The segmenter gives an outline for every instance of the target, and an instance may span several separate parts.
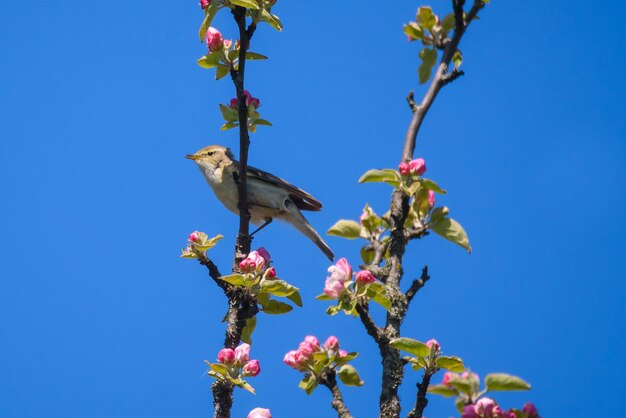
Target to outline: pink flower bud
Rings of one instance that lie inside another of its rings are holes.
[[[261,247],[256,250],[259,255],[264,259],[266,263],[269,263],[270,261],[270,255],[268,251],[263,247]]]
[[[192,242],[195,242],[199,237],[198,231],[194,231],[189,235],[188,240]]]
[[[339,342],[336,336],[329,336],[326,341],[325,340],[324,346],[327,350],[331,350],[335,351],[339,349]]]
[[[248,90],[243,90],[243,94],[246,99],[252,97]],[[238,40],[237,42],[239,42]]]
[[[224,40],[223,44],[225,49],[230,49],[232,44],[232,40],[228,39],[229,40]]]
[[[501,409],[498,404],[493,406],[487,407],[485,410],[485,417],[488,418],[500,418],[502,417],[502,413]]]
[[[261,271],[265,268],[266,262],[265,258],[260,255],[258,251],[253,251],[248,254],[247,259],[251,260],[255,265],[256,270],[260,272]]]
[[[314,336],[306,336],[304,340],[306,342],[312,345],[315,350],[316,351],[320,349],[321,347],[318,339]]]
[[[440,345],[437,341],[436,339],[432,339],[428,341],[427,340],[426,344],[432,351],[434,346],[434,351],[436,351],[436,352],[440,350]]]
[[[223,45],[223,38],[221,33],[217,29],[213,27],[209,27],[207,31],[205,40],[209,51],[214,52],[222,49]]]
[[[493,418],[493,408],[497,405],[493,399],[485,397],[483,397],[476,402],[475,407],[476,412],[480,415],[489,418]]]
[[[362,285],[364,285],[372,283],[376,281],[376,279],[372,273],[368,270],[363,270],[356,273],[356,282]]]
[[[242,271],[246,273],[252,272],[256,267],[256,263],[250,259],[246,258],[240,262],[239,266]]]
[[[260,364],[258,360],[254,359],[249,361],[243,366],[242,370],[244,375],[253,377],[257,376],[260,372],[261,371]]]
[[[246,105],[249,106],[254,106],[255,110],[256,109],[260,107],[260,101],[258,98],[248,97],[246,100]]]
[[[398,166],[398,171],[403,175],[408,175],[410,172],[410,168],[409,163],[403,162],[401,162]]]
[[[312,356],[312,353],[306,352],[308,351],[303,351],[299,349],[299,350],[296,351],[294,358],[297,365],[297,368],[301,368],[303,365],[307,363]]]
[[[210,5],[211,0],[200,0],[200,5],[202,9],[204,9]]]
[[[235,353],[233,349],[227,348],[223,348],[225,349],[220,350],[218,354],[218,361],[223,364],[232,364],[235,360]]]
[[[283,363],[293,368],[297,369],[299,366],[296,360],[296,356],[297,352],[296,350],[292,350],[288,352],[287,352],[284,357],[283,359]]]
[[[230,100],[229,105],[231,108],[235,109],[239,108],[238,107],[239,102],[237,98],[234,98]]]
[[[316,351],[315,347],[310,343],[306,341],[304,341],[299,344],[298,351],[304,355],[304,356],[309,357]]]
[[[247,417],[248,418],[273,418],[269,409],[260,408],[256,408],[252,410],[251,410]]]
[[[428,193],[428,200],[429,206],[430,208],[434,207],[435,202],[436,200],[435,193],[431,190],[429,190]]]
[[[274,267],[270,267],[270,268],[266,270],[266,277],[271,278],[275,278],[276,276],[276,271]]]
[[[243,364],[249,361],[250,345],[246,343],[242,343],[242,344],[235,348],[234,353],[235,351],[235,358],[238,363]]]
[[[467,405],[463,406],[461,418],[478,418],[479,416],[474,405]]]
[[[346,350],[340,349],[338,352],[338,356],[340,357],[344,357],[348,355],[348,352]]]
[[[471,373],[466,371],[467,372],[463,372],[461,375],[462,378],[466,378],[472,380],[473,380],[477,383],[475,384],[479,384],[480,382],[479,376],[475,373]]]
[[[448,386],[448,387],[452,386],[452,383],[450,383],[450,380],[455,378],[459,376],[457,373],[450,372],[446,372],[443,377],[442,380],[442,384]]]
[[[536,408],[533,403],[528,402],[523,405],[522,410],[523,412],[527,414],[528,418],[539,418],[538,411]]]
[[[413,160],[409,163],[410,171],[412,174],[423,175],[426,171],[425,159],[419,158],[414,160]]]
[[[517,416],[513,410],[507,410],[502,413],[502,418],[517,418]]]

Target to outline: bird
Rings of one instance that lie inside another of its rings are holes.
[[[287,222],[312,241],[328,258],[332,262],[334,258],[334,253],[310,224],[300,211],[320,211],[323,205],[307,192],[270,173],[251,166],[247,166],[247,199],[252,223],[259,226],[252,235],[271,223],[274,218]],[[186,157],[195,162],[216,196],[228,210],[238,215],[238,187],[236,181],[240,166],[229,148],[218,145],[209,145]]]

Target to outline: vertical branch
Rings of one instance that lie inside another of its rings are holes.
[[[422,382],[417,384],[418,390],[414,407],[407,416],[407,418],[422,418],[422,414],[428,403],[427,394],[427,390],[431,380],[432,374],[426,371],[422,379]]]
[[[331,406],[335,409],[337,413],[339,418],[353,418],[349,410],[346,406],[343,397],[337,383],[335,370],[330,371],[325,373],[321,376],[320,383],[325,386],[330,390],[333,397],[333,401],[331,402]]]

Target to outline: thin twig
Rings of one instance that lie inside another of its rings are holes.
[[[337,383],[335,370],[330,371],[326,372],[321,376],[320,383],[325,386],[330,390],[333,397],[333,401],[331,402],[331,406],[336,410],[339,418],[353,418],[349,410],[346,406],[343,397]]]
[[[408,304],[410,304],[415,295],[425,284],[430,278],[428,274],[428,266],[424,266],[421,277],[419,279],[415,279],[405,294],[406,298]]]
[[[411,410],[407,416],[407,418],[422,418],[424,409],[425,409],[428,403],[427,395],[427,391],[430,381],[432,374],[426,371],[422,379],[422,382],[417,384],[418,391],[416,396],[415,407]]]
[[[372,317],[370,316],[368,307],[361,304],[357,302],[356,309],[362,322],[365,327],[368,334],[374,339],[376,343],[380,345],[381,341],[385,336],[382,329],[376,325]]]

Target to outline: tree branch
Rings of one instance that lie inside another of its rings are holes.
[[[421,277],[419,279],[415,279],[405,294],[406,298],[408,304],[410,304],[412,300],[415,295],[425,284],[430,278],[428,274],[428,266],[424,266]]]
[[[330,391],[333,397],[333,401],[331,402],[331,406],[336,410],[339,418],[353,418],[350,412],[346,406],[336,380],[336,374],[334,370],[324,373],[320,378],[320,383],[327,387]]]
[[[425,409],[428,403],[428,399],[426,397],[428,388],[432,375],[426,371],[422,379],[422,382],[417,384],[418,390],[416,397],[415,407],[411,410],[407,416],[407,418],[422,418],[424,409]]]
[[[376,343],[380,345],[381,341],[384,336],[383,330],[376,325],[373,319],[370,315],[368,307],[361,304],[357,302],[356,309],[362,322],[365,327],[368,334],[374,339]]]

